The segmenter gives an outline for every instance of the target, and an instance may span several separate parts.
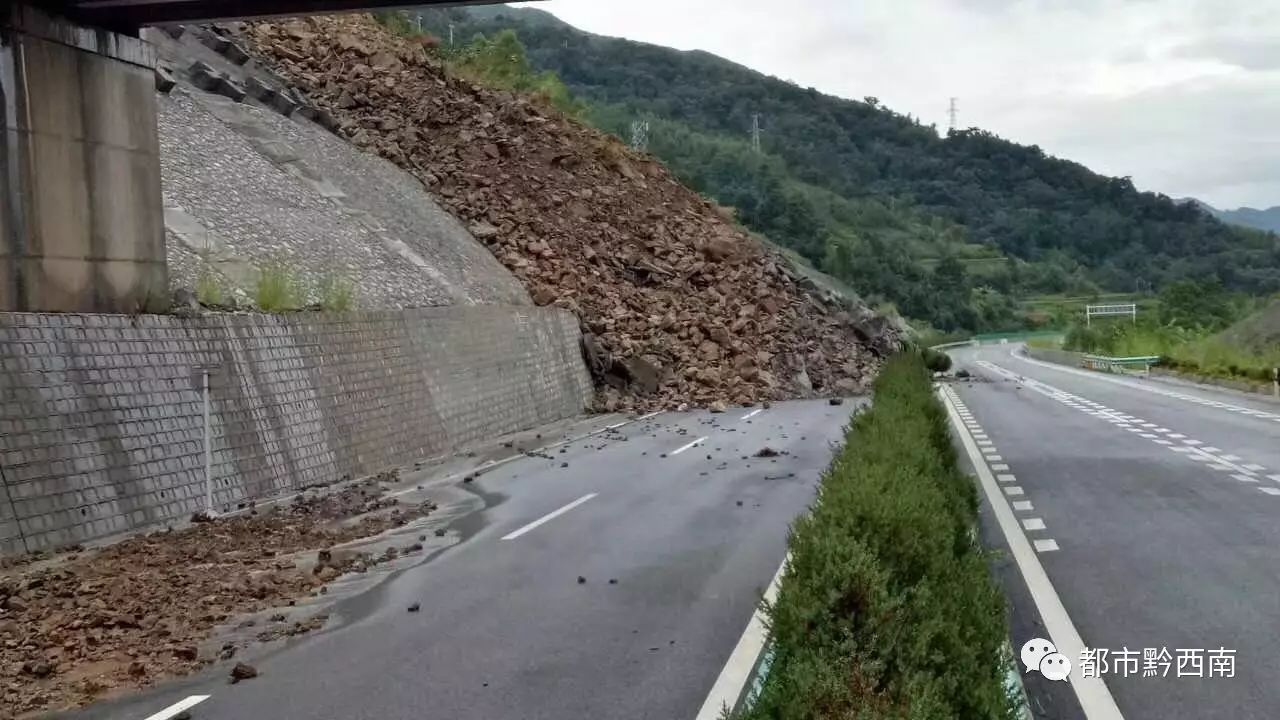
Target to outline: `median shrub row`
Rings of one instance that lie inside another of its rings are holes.
[[[976,538],[977,496],[973,484],[958,468],[944,409],[933,394],[923,357],[907,352],[889,361],[876,381],[873,407],[852,420],[844,447],[825,474],[812,512],[797,521],[791,535],[791,561],[770,614],[774,656],[760,694],[743,718],[807,719],[828,718],[1014,718],[1014,704],[1005,687],[1007,629],[1002,596],[988,573],[987,559]]]

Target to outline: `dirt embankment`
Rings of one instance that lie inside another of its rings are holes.
[[[213,522],[200,522],[186,529],[134,537],[103,549],[42,560],[30,557],[0,572],[0,719],[82,705],[118,689],[143,687],[165,677],[190,673],[217,660],[233,658],[240,645],[207,646],[216,629],[241,614],[294,603],[295,599],[326,591],[325,584],[350,571],[360,572],[394,557],[393,552],[417,552],[422,546],[409,546],[378,557],[349,553],[320,553],[320,562],[300,562],[295,553],[320,550],[402,525],[431,511],[431,504],[401,507],[395,500],[383,498],[377,481],[366,481],[325,496],[300,496],[292,504]],[[262,642],[321,628],[326,616],[300,610],[275,615],[256,633]]]
[[[864,390],[882,357],[897,347],[898,338],[889,324],[866,308],[840,306],[734,226],[713,205],[676,181],[659,162],[634,153],[616,140],[530,100],[481,88],[453,77],[419,43],[393,35],[366,15],[252,23],[240,28],[251,51],[337,120],[340,134],[414,173],[528,288],[535,303],[560,305],[577,313],[586,332],[587,357],[600,386],[599,409],[648,408],[737,403],[820,394],[846,394]]]

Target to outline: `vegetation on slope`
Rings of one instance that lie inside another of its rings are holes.
[[[958,468],[945,413],[933,394],[922,356],[909,352],[888,362],[876,381],[874,406],[853,418],[845,445],[823,477],[819,497],[811,513],[797,520],[791,536],[791,556],[776,602],[768,609],[775,651],[766,682],[746,718],[967,718],[975,720],[1017,717],[1005,685],[1007,632],[1003,599],[988,573],[986,557],[971,533],[977,521],[977,499],[973,484]]]
[[[452,23],[458,41],[515,27],[533,69],[553,72],[588,105],[585,117],[603,129],[628,138],[631,120],[650,120],[649,148],[691,186],[736,209],[743,224],[793,249],[872,298],[893,301],[906,314],[945,329],[991,330],[1020,322],[1016,305],[1007,299],[1030,294],[1150,291],[1181,279],[1217,280],[1230,289],[1258,293],[1280,290],[1280,245],[1274,235],[1224,225],[1197,207],[1135,190],[1128,179],[1100,177],[1081,166],[972,128],[940,137],[936,129],[882,107],[875,98],[844,100],[763,75],[707,53],[687,52],[583,33],[536,9],[483,8],[422,11],[423,23],[441,33]],[[949,257],[961,264],[959,290],[954,264],[943,272],[952,296],[933,302],[934,271]],[[753,152],[746,135],[755,112],[764,119],[763,153]]]
[[[1264,382],[1272,380],[1272,369],[1280,365],[1280,345],[1266,341],[1266,329],[1280,327],[1276,319],[1276,302],[1255,312],[1258,302],[1245,296],[1229,293],[1217,284],[1180,281],[1165,288],[1153,313],[1140,313],[1137,323],[1128,320],[1095,320],[1091,327],[1078,323],[1069,329],[1062,345],[1065,349],[1118,357],[1159,356],[1161,366],[1196,374]]]

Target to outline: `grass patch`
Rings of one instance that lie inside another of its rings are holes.
[[[218,307],[224,305],[226,297],[221,280],[215,272],[206,264],[202,264],[201,269],[197,278],[195,291],[197,299],[201,304],[207,307]]]
[[[303,282],[287,264],[280,260],[274,260],[259,268],[255,292],[255,302],[258,308],[265,312],[285,312],[299,309],[304,304],[305,290]]]
[[[845,445],[823,477],[813,511],[796,522],[790,538],[792,557],[769,615],[776,655],[756,704],[741,717],[751,719],[920,718],[1015,719],[1017,706],[1005,687],[1007,629],[1004,600],[989,575],[986,555],[974,538],[978,501],[973,482],[958,469],[945,412],[933,392],[922,356],[905,352],[889,362],[876,381],[874,406],[851,421]]]
[[[356,286],[350,279],[337,273],[331,272],[321,277],[316,285],[316,292],[318,296],[318,301],[323,310],[330,312],[346,312],[354,309],[356,302]]]

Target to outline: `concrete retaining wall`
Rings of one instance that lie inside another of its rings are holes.
[[[0,466],[4,495],[0,497],[0,555],[56,547],[185,519],[204,506],[201,385],[203,368],[211,369],[211,433],[215,508],[228,510],[247,500],[278,495],[446,452],[462,444],[581,413],[590,398],[591,382],[580,355],[577,320],[557,309],[481,306],[327,315],[213,315],[198,317],[0,313]]]

